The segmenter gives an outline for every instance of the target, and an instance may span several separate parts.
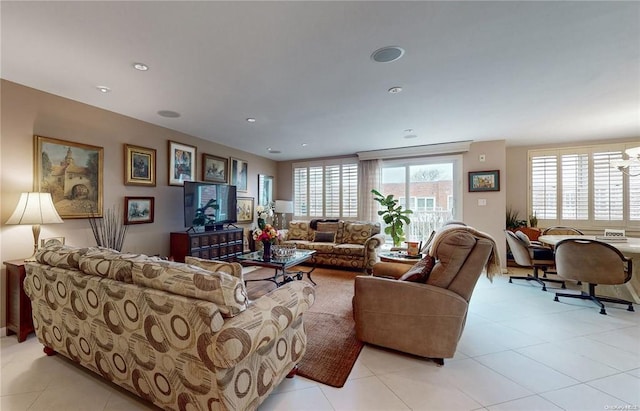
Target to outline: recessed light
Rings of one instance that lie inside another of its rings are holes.
[[[141,71],[145,71],[149,70],[149,66],[145,65],[147,64],[136,62],[138,63],[133,63],[133,67],[137,70]]]
[[[407,139],[413,139],[418,137],[417,135],[413,134],[408,134],[410,135],[405,135],[404,138]]]
[[[256,121],[256,119],[254,118],[250,118],[252,117],[246,119],[246,121],[250,123],[255,123]]]
[[[181,114],[177,112],[169,110],[161,110],[157,112],[157,114],[163,117],[170,118],[176,118],[181,117]]]
[[[276,150],[271,148],[272,147],[268,147],[267,150],[269,153],[276,154],[280,154],[281,152],[280,150]]]
[[[105,86],[96,86],[96,87],[100,92],[104,93],[108,93],[112,90],[111,89]]]
[[[395,94],[399,93],[403,90],[402,87],[396,86],[389,88],[388,91],[391,94]]]
[[[406,130],[405,128],[404,133],[407,134],[413,133],[414,130],[409,128],[407,129]]]
[[[306,147],[309,145],[306,143],[302,143],[301,145],[302,147]]]
[[[388,46],[379,49],[375,51],[371,54],[371,59],[376,62],[383,63],[387,63],[395,61],[401,58],[404,54],[405,50],[400,47],[396,46]]]

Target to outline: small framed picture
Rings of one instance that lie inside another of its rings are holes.
[[[477,192],[496,191],[500,191],[500,179],[499,170],[493,170],[489,171],[468,172],[469,178],[469,192]]]
[[[248,191],[248,165],[247,161],[242,160],[234,158],[231,158],[231,174],[230,178],[231,182],[231,185],[235,185],[238,191],[244,192]]]
[[[212,182],[227,183],[228,179],[228,158],[224,158],[208,154],[202,153],[202,180],[205,181]]]
[[[237,223],[250,223],[253,221],[254,207],[254,197],[237,197]]]
[[[125,172],[124,185],[156,186],[156,150],[154,149],[125,144],[124,146],[125,166]]]
[[[124,208],[125,212],[124,221],[124,225],[138,224],[153,223],[154,219],[154,197],[125,197],[125,203]]]
[[[197,150],[195,146],[188,145],[172,141],[169,141],[169,185],[182,186],[184,185],[184,181],[196,181],[196,156]]]
[[[65,237],[50,237],[52,238],[47,238],[41,239],[41,245],[40,243],[41,248],[58,245],[64,245],[65,243]]]

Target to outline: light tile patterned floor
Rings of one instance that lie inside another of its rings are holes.
[[[468,321],[455,358],[445,361],[445,367],[439,367],[433,362],[366,345],[345,387],[336,389],[299,377],[282,382],[261,406],[260,411],[283,410],[488,410],[492,411],[523,410],[638,410],[640,405],[640,312],[627,312],[624,306],[607,305],[608,316],[600,315],[596,306],[588,302],[565,300],[554,302],[552,290],[543,293],[539,286],[521,281],[509,285],[505,276],[491,283],[483,278],[478,284],[472,298]],[[154,409],[147,404],[70,363],[61,357],[45,357],[39,344],[33,335],[24,343],[18,344],[14,335],[0,339],[0,407],[1,411],[36,410],[96,410],[105,411]]]

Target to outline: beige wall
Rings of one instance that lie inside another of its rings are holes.
[[[169,232],[184,230],[182,187],[168,186],[168,140],[197,146],[197,177],[201,177],[201,154],[206,153],[224,157],[237,157],[249,162],[248,192],[237,196],[257,197],[257,174],[277,175],[277,167],[274,161],[114,113],[2,80],[1,87],[1,98],[0,187],[1,191],[0,216],[0,261],[24,258],[31,254],[33,242],[30,226],[13,226],[4,224],[16,206],[20,193],[33,190],[33,135],[40,135],[104,147],[104,201],[105,209],[118,205],[122,206],[125,196],[155,196],[155,222],[151,224],[130,225],[124,245],[124,250],[137,253],[169,255]],[[157,187],[124,186],[123,181],[124,169],[123,148],[124,143],[157,149]],[[68,244],[83,246],[96,245],[87,219],[72,219],[60,224],[42,226],[41,238],[64,235]],[[4,284],[5,278],[3,265],[0,312],[1,327],[5,324]],[[278,185],[276,180],[274,189],[277,193]]]

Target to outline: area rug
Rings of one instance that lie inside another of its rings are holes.
[[[307,351],[299,365],[298,374],[318,382],[338,388],[344,386],[364,344],[355,337],[355,324],[353,319],[352,302],[354,283],[354,278],[360,273],[326,268],[317,268],[311,275],[316,284],[316,300],[313,306],[304,315],[304,321],[308,339]],[[272,283],[263,282],[250,282],[247,287],[251,299],[275,287]],[[259,278],[265,274],[271,274],[273,270],[261,269],[248,274],[246,278]],[[303,267],[307,271],[310,267]]]

